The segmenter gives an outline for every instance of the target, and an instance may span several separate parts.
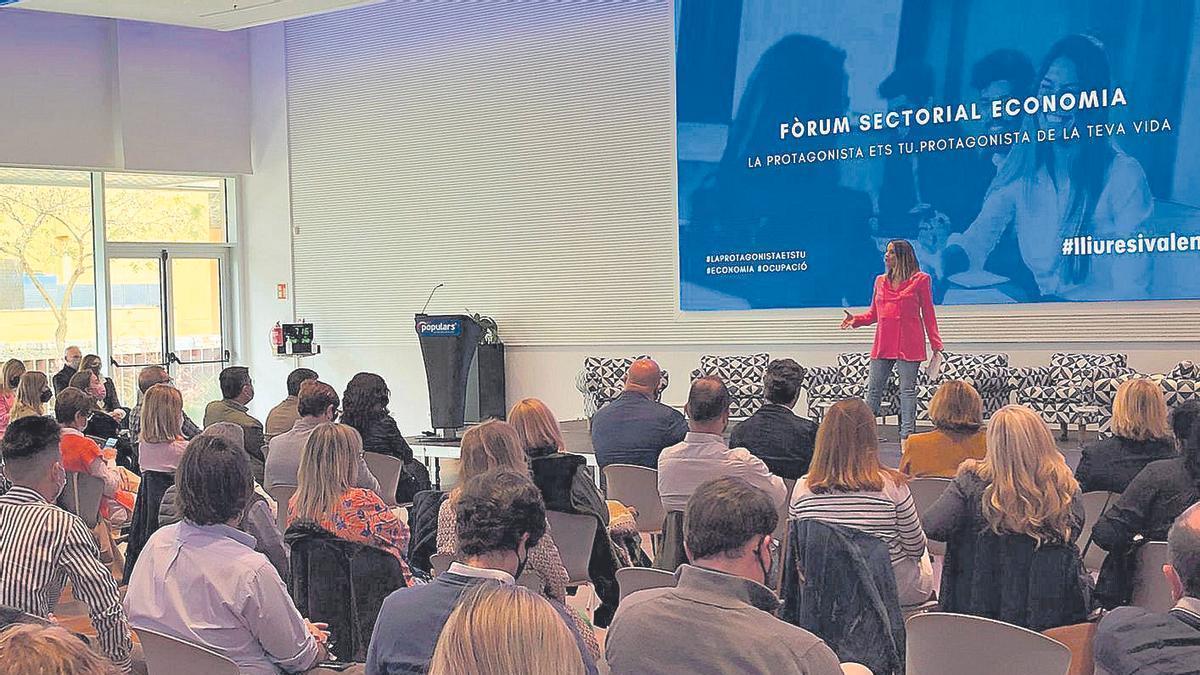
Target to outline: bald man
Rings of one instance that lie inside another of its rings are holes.
[[[657,363],[650,359],[641,359],[633,362],[626,377],[622,394],[599,410],[592,418],[591,431],[592,444],[600,467],[618,463],[657,468],[658,457],[663,449],[681,442],[689,430],[684,414],[656,401],[662,373]]]
[[[1200,505],[1192,505],[1176,519],[1168,534],[1168,562],[1161,569],[1175,605],[1166,613],[1156,613],[1137,607],[1120,607],[1107,614],[1099,623],[1094,640],[1096,664],[1112,675],[1131,673],[1179,674],[1200,672]],[[1200,439],[1200,425],[1192,435],[1193,440]]]

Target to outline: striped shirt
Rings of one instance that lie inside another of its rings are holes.
[[[129,627],[113,575],[100,561],[98,547],[89,529],[77,516],[50,504],[36,491],[17,485],[0,497],[0,605],[13,607],[33,615],[48,618],[55,608],[66,582],[71,581],[74,596],[86,604],[103,652],[124,671],[129,672],[131,641]]]

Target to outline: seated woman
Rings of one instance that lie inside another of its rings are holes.
[[[1176,444],[1168,424],[1168,411],[1161,386],[1148,379],[1138,378],[1125,381],[1118,387],[1114,401],[1111,425],[1113,436],[1084,445],[1075,475],[1083,492],[1104,491],[1122,493],[1137,474],[1151,462],[1177,456]]]
[[[38,371],[28,371],[21,375],[16,389],[14,403],[10,412],[9,423],[28,416],[39,416],[46,415],[46,404],[53,398],[53,393],[49,385],[49,380],[45,373]]]
[[[81,368],[70,380],[69,387],[85,392],[93,398],[95,405],[88,426],[84,431],[85,435],[103,439],[115,439],[119,437],[121,422],[124,418],[125,412],[121,409],[110,411],[103,406],[103,402],[106,395],[106,389],[100,378],[94,371]]]
[[[887,543],[895,575],[900,604],[907,606],[917,605],[929,599],[933,591],[932,567],[928,559],[927,545],[905,475],[879,465],[878,435],[874,416],[866,403],[856,398],[838,402],[829,408],[818,430],[810,471],[795,486],[789,511],[789,520],[815,519],[824,522],[854,528],[876,536]]]
[[[933,431],[911,435],[905,443],[899,469],[908,476],[921,477],[926,476],[952,478],[962,462],[968,459],[983,459],[986,452],[986,438],[983,429],[983,401],[971,383],[960,380],[944,382],[938,389],[929,404],[929,415],[935,427]]]
[[[128,412],[121,404],[115,385],[112,379],[101,374],[102,360],[98,355],[88,354],[81,359],[80,370],[89,370],[96,374],[105,393],[97,398],[103,408],[116,416],[116,411],[121,410],[119,419],[123,419]]]
[[[939,600],[946,611],[973,614],[1006,621],[1036,630],[1083,621],[1087,614],[1088,592],[1081,579],[1082,564],[1074,542],[1079,538],[1084,518],[1080,489],[1044,421],[1032,409],[1011,404],[999,410],[988,425],[987,454],[983,460],[966,460],[938,500],[924,514],[925,533],[932,539],[948,542]]]
[[[133,510],[139,483],[135,475],[118,467],[115,462],[115,452],[108,457],[98,445],[84,434],[88,421],[95,413],[95,398],[73,386],[61,391],[55,401],[55,416],[62,429],[62,437],[60,444],[63,466],[66,471],[84,473],[103,480],[105,486],[100,509],[101,516],[115,530],[128,523]]]
[[[9,423],[10,415],[16,401],[16,391],[19,385],[21,377],[26,371],[23,361],[15,359],[9,359],[4,365],[0,375],[0,439],[2,439]]]
[[[412,577],[404,552],[408,547],[409,529],[372,490],[355,487],[359,457],[363,453],[361,435],[354,429],[345,424],[323,423],[313,431],[303,450],[297,476],[298,486],[289,506],[289,523],[299,520],[311,521],[342,539],[373,546],[391,553],[399,561],[406,585],[412,585]]]
[[[395,493],[396,504],[406,504],[413,502],[414,495],[418,492],[432,489],[427,468],[419,461],[415,460],[412,449],[405,440],[388,408],[390,401],[390,391],[382,377],[373,373],[362,372],[355,375],[347,385],[342,398],[342,413],[341,422],[354,428],[362,435],[364,451],[393,456],[403,462],[401,473]]]
[[[148,389],[143,399],[139,437],[139,462],[143,471],[154,471],[173,474],[188,444],[182,435],[183,407],[182,395],[178,389],[166,384],[157,384]]]
[[[540,399],[528,398],[517,403],[508,413],[508,421],[515,431],[529,462],[533,481],[542,494],[547,510],[589,515],[597,518],[597,529],[589,565],[589,575],[602,602],[595,614],[596,625],[607,626],[620,599],[615,574],[620,565],[607,531],[609,513],[605,500],[601,495],[582,456],[566,452],[558,422],[548,407]]]

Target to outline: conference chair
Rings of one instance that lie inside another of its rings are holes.
[[[788,529],[789,524],[788,519],[791,498],[797,479],[784,479],[786,491],[786,496],[782,504],[777,507],[778,519],[776,528],[771,537],[778,545],[773,572],[773,578],[770,584],[776,592],[780,591],[782,576],[782,570],[787,551],[789,546]]]
[[[912,479],[908,484],[919,518],[923,520],[926,512],[934,504],[951,482],[951,479],[936,477],[918,477]],[[936,556],[946,556],[946,543],[932,540],[928,540],[928,546],[930,553]]]
[[[616,574],[621,602],[627,596],[635,592],[653,588],[672,587],[676,585],[675,575],[669,572],[653,568],[639,567],[626,567],[617,570]]]
[[[660,534],[665,514],[657,486],[658,474],[657,470],[635,465],[619,464],[611,464],[604,467],[603,472],[607,486],[607,499],[618,501],[635,510],[635,519],[640,533]]]
[[[94,529],[100,522],[99,510],[105,486],[102,479],[86,474],[75,472],[66,472],[66,485],[60,498],[63,508],[81,518],[89,529]]]
[[[146,629],[135,629],[144,652],[148,675],[239,675],[239,669],[236,663],[215,651],[189,643],[174,637]]]
[[[573,514],[555,511],[547,511],[546,516],[554,542],[559,552],[568,576],[568,586],[578,586],[591,583],[589,572],[589,563],[595,539],[597,521],[593,515]]]
[[[1011,675],[1018,673],[1045,675],[1067,675],[1072,654],[1066,645],[1036,632],[993,619],[953,613],[925,613],[916,615],[906,621],[907,638],[906,643],[907,663],[905,672],[909,675],[953,675],[963,673],[974,675]]]
[[[527,566],[520,576],[516,581],[518,585],[522,586],[538,594],[544,594],[544,582],[542,578],[535,570]],[[430,557],[432,576],[436,577],[447,570],[454,560],[453,556],[445,554],[435,554]]]
[[[277,509],[277,524],[281,533],[286,532],[288,525],[288,521],[289,503],[298,486],[294,485],[276,485],[267,491],[276,503]]]
[[[1094,491],[1082,494],[1082,498],[1085,516],[1080,535],[1078,540],[1084,564],[1089,571],[1098,573],[1108,553],[1092,541],[1092,532],[1095,525],[1103,514],[1116,500],[1119,495],[1104,491]]]
[[[840,663],[841,669],[844,675],[872,675],[872,671],[864,665],[857,663]]]
[[[396,490],[400,477],[403,464],[402,460],[392,456],[371,452],[364,452],[364,459],[369,469],[380,484],[380,496],[388,507],[392,508],[398,505],[395,498]]]
[[[1167,542],[1153,541],[1142,544],[1137,555],[1136,571],[1134,575],[1131,605],[1143,608],[1151,612],[1164,613],[1170,610],[1175,604],[1172,598],[1170,588],[1162,572],[1163,565],[1168,563]]]

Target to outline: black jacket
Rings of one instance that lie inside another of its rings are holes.
[[[385,415],[369,420],[346,423],[358,430],[362,437],[364,451],[396,457],[404,463],[395,494],[396,503],[404,504],[411,503],[418,492],[431,489],[432,485],[427,470],[424,465],[414,459],[413,451],[401,433],[396,422],[392,416]]]
[[[431,571],[430,557],[437,553],[437,540],[438,518],[441,505],[448,497],[448,493],[434,490],[425,490],[414,495],[412,505],[408,510],[410,536],[407,559],[411,568],[421,570],[427,573]]]
[[[1068,542],[1039,544],[1027,535],[996,535],[982,514],[982,497],[988,485],[974,473],[964,472],[958,475],[922,517],[925,531],[929,538],[947,543],[939,601],[944,610],[1000,620],[1037,631],[1084,621],[1090,611],[1091,585],[1075,542],[1079,536],[1084,518],[1081,493],[1076,493],[1071,504],[1071,536]]]
[[[1152,541],[1163,541],[1174,520],[1190,506],[1200,500],[1200,490],[1183,457],[1150,462],[1130,483],[1127,488],[1096,522],[1092,532],[1092,540],[1102,548],[1110,552],[1122,550],[1132,544],[1136,534]]]
[[[70,386],[70,379],[79,371],[75,368],[66,365],[53,376],[52,380],[54,391],[56,395]]]
[[[159,527],[160,508],[165,492],[175,484],[175,474],[156,471],[146,471],[142,475],[133,513],[125,557],[123,576],[123,583],[128,584],[140,552],[150,537]]]
[[[298,611],[311,621],[329,623],[330,641],[328,647],[343,661],[365,661],[368,645],[383,602],[389,594],[405,585],[399,561],[391,553],[363,544],[344,540],[310,522],[300,521],[288,528],[284,538],[292,550],[290,593]]]
[[[748,418],[736,425],[731,432],[730,447],[743,447],[764,462],[772,473],[786,479],[798,479],[808,472],[814,448],[817,425],[810,420],[798,416],[785,406],[768,403]]]
[[[1082,448],[1082,455],[1075,473],[1082,492],[1101,491],[1123,493],[1137,474],[1151,462],[1177,456],[1174,439],[1157,439],[1142,441],[1113,436],[1088,444]]]
[[[903,674],[906,636],[894,573],[886,542],[858,529],[811,520],[793,522],[789,530],[790,544],[785,561],[781,590],[784,603],[781,618],[818,636],[836,653],[840,661],[861,663],[877,674]]]

